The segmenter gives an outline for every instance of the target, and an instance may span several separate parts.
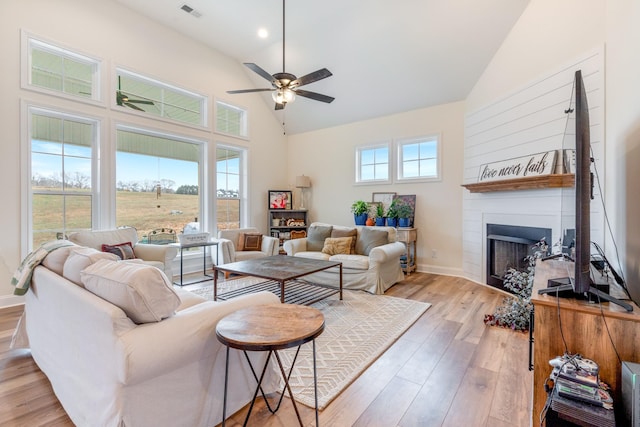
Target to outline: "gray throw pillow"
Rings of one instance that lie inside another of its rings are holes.
[[[327,226],[313,225],[308,229],[307,244],[307,251],[314,251],[321,252],[324,246],[324,242],[326,238],[330,237],[332,229],[332,226]]]
[[[371,250],[377,246],[381,246],[388,243],[388,235],[387,231],[366,227],[362,227],[360,230],[360,236],[356,244],[356,253],[368,256]]]

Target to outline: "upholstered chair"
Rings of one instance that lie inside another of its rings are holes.
[[[218,233],[218,259],[220,265],[244,260],[276,255],[279,253],[279,239],[270,236],[262,235],[255,227],[237,229],[221,230]],[[212,254],[212,261],[216,264],[216,259],[215,254]]]

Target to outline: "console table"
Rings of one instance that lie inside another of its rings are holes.
[[[396,233],[397,241],[405,243],[406,249],[406,255],[404,261],[405,262],[401,262],[402,268],[404,272],[408,275],[412,272],[416,270],[415,260],[416,256],[417,228],[412,228],[398,227]]]
[[[628,312],[623,308],[613,303],[603,302],[601,311],[600,305],[573,298],[556,298],[555,294],[538,295],[538,289],[546,288],[548,279],[573,276],[573,263],[569,261],[553,260],[542,261],[538,260],[536,265],[532,298],[534,309],[533,335],[534,339],[533,363],[534,367],[532,425],[539,426],[539,417],[547,399],[544,384],[551,371],[550,360],[565,353],[565,348],[560,331],[561,327],[569,351],[573,354],[578,353],[600,365],[600,379],[611,386],[617,420],[622,420],[621,377],[621,364],[616,354],[616,349],[622,361],[640,362],[640,314],[640,308],[632,302],[634,312]],[[610,283],[612,296],[624,299],[624,294],[616,283]]]
[[[203,279],[191,281],[185,285],[200,283],[211,279],[213,275],[208,275],[206,272],[206,263],[207,247],[216,246],[216,266],[219,262],[217,248],[220,241],[214,240],[210,241],[183,244],[181,243],[171,244],[179,246],[180,252],[180,282],[174,282],[174,284],[180,286],[184,286],[183,279],[183,250],[196,247],[203,247]]]

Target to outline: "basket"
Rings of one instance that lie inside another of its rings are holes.
[[[202,243],[208,242],[210,238],[210,233],[206,232],[201,233],[179,234],[178,236],[180,244],[183,245]]]

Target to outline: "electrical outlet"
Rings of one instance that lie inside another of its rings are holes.
[[[434,248],[432,251],[432,258],[437,258],[437,252]]]

